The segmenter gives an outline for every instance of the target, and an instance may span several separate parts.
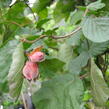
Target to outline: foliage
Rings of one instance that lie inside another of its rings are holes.
[[[11,109],[19,105],[24,104],[24,100],[27,100],[28,104],[32,106],[34,104],[36,108],[41,109],[98,109],[109,109],[109,87],[108,89],[109,83],[109,67],[108,69],[109,61],[109,30],[108,32],[109,24],[109,0],[33,0],[1,0],[0,3],[0,105],[2,105],[7,109]],[[22,70],[30,54],[32,55],[39,51],[44,52],[45,56],[42,62],[39,63],[37,62],[39,70],[39,76],[33,80],[29,81],[23,76]],[[34,103],[29,102],[25,93],[28,94],[28,93],[32,95],[32,99],[28,98]]]
[[[24,65],[24,60],[25,62],[24,55],[23,47],[22,43],[20,43],[15,50],[12,57],[13,60],[11,65],[10,68],[8,76],[8,80],[10,85],[9,86],[10,90],[10,94],[14,97],[18,98],[18,97],[20,93],[23,81],[23,77],[21,72],[23,71],[21,71]]]
[[[92,93],[94,97],[94,99],[96,103],[97,104],[101,106],[104,106],[108,98],[109,94],[109,89],[106,84],[103,78],[102,72],[100,71],[94,63],[92,60],[91,65],[91,75],[90,73],[91,77],[90,75],[91,79],[92,91]]]
[[[81,81],[78,77],[74,75],[72,77],[72,74],[64,74],[66,75],[56,77],[51,80],[47,81],[43,83],[42,82],[42,87],[39,91],[34,94],[33,98],[34,104],[38,104],[35,106],[37,106],[41,109],[52,109],[50,108],[56,109],[60,109],[58,108],[62,109],[64,108],[67,109],[81,109],[79,108],[83,109],[83,107],[81,105],[81,99],[80,95],[81,96],[83,92],[83,86]],[[48,93],[45,93],[46,92]]]

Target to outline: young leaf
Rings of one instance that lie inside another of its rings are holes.
[[[13,54],[11,67],[10,68],[8,76],[9,86],[10,90],[10,94],[12,97],[17,99],[20,93],[22,86],[23,81],[23,77],[21,71],[24,65],[24,60],[25,62],[24,56],[24,52],[22,43],[20,43],[15,50]]]
[[[101,17],[103,18],[97,18],[87,17],[89,18],[85,18],[83,22],[82,29],[83,33],[85,36],[85,37],[94,42],[104,42],[109,40],[109,28],[108,30],[109,26],[109,18]]]
[[[48,80],[48,81],[42,83],[42,88],[32,96],[33,101],[36,106],[40,109],[83,109],[83,107],[81,107],[81,96],[83,93],[83,89],[84,91],[83,86],[81,81],[77,76],[70,74],[64,74],[66,75],[61,76],[63,75],[53,78],[52,80]]]
[[[104,106],[109,97],[109,89],[107,85],[108,84],[106,84],[101,71],[100,70],[96,65],[92,59],[91,62],[91,66],[90,79],[92,88],[92,92],[93,98],[96,104],[96,105],[103,106]]]
[[[105,5],[105,4],[100,2],[102,1],[100,0],[97,1],[92,3],[87,6],[88,9],[94,11],[95,11],[104,7]]]

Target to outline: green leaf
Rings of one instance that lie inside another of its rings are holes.
[[[33,7],[33,9],[37,14],[38,12],[38,14],[46,8],[46,7],[50,5],[51,1],[52,0],[36,0],[36,2]]]
[[[81,30],[79,31],[72,36],[70,38],[66,39],[67,44],[72,45],[72,46],[79,45],[80,44],[80,40],[83,35],[82,31]]]
[[[92,92],[93,98],[96,104],[96,105],[100,106],[104,106],[109,97],[109,89],[107,85],[108,84],[106,84],[101,71],[100,70],[96,65],[92,59],[91,62],[91,66],[90,79],[92,88]]]
[[[3,82],[0,82],[0,92],[2,93],[6,92],[5,93],[7,92],[8,94],[9,90],[8,83],[7,81]]]
[[[88,9],[94,11],[95,11],[104,7],[105,7],[105,4],[100,2],[102,1],[100,0],[97,1],[92,3],[87,6]]]
[[[70,60],[74,59],[73,58],[73,50],[72,46],[66,43],[63,43],[62,45],[61,43],[58,54],[58,58],[62,61],[66,63],[64,69],[64,70],[68,70],[66,71],[70,70],[68,68]]]
[[[56,73],[62,69],[64,65],[64,62],[63,62],[58,59],[54,58],[52,59],[47,59],[44,61],[40,63],[39,62],[40,73],[41,71],[41,76],[45,78],[46,77],[50,78],[55,75],[56,75]]]
[[[86,66],[89,58],[95,56],[96,56],[103,53],[108,47],[109,43],[109,41],[101,43],[94,43],[90,41],[88,41],[89,45],[85,42],[87,41],[84,41],[81,47],[81,51],[80,55],[73,59],[74,60],[70,59],[69,66],[68,64],[69,68],[69,71],[74,73],[78,73],[76,72],[80,73],[81,69],[85,66]]]
[[[0,8],[5,8],[9,7],[10,4],[12,0],[0,0]]]
[[[25,17],[24,12],[27,6],[26,6],[24,2],[20,2],[19,0],[19,2],[12,6],[4,16],[6,20],[5,21],[7,25],[7,23],[12,24],[10,26],[12,30],[13,26],[17,26],[18,28],[18,25],[16,25],[17,23],[21,26],[22,25],[26,25],[32,22],[27,18]]]
[[[70,22],[73,26],[74,25],[80,21],[81,21],[81,20],[83,16],[84,11],[78,10],[73,11],[75,12],[71,12],[69,19],[70,17]]]
[[[109,40],[109,29],[108,31],[109,25],[109,18],[101,17],[103,18],[97,18],[87,17],[89,18],[85,18],[83,22],[82,29],[83,33],[85,36],[85,37],[94,42],[104,42]]]
[[[42,40],[38,40],[40,41],[37,41],[30,46],[27,50],[27,51],[31,51],[33,49],[38,48],[36,47],[43,45],[41,46],[45,46],[44,42]]]
[[[83,89],[84,91],[83,86],[81,81],[77,76],[70,74],[64,74],[66,75],[61,76],[63,75],[53,78],[52,80],[48,80],[48,81],[42,83],[42,85],[41,89],[32,96],[33,103],[40,109],[83,109],[83,107],[81,105],[81,97],[82,99],[81,95],[83,94]]]
[[[71,0],[59,0],[57,3],[55,8],[54,11],[53,15],[56,22],[58,22],[63,18],[67,19],[69,16],[71,11],[75,10],[74,9],[75,2]]]
[[[16,31],[16,35],[18,35],[23,38],[26,38],[38,35],[41,35],[38,31],[37,29],[32,29],[28,27],[24,27],[26,28],[23,27],[21,28],[20,28]]]
[[[0,27],[0,46],[3,44],[4,34],[6,30],[5,31],[5,26],[1,24]]]
[[[105,11],[104,14],[108,14],[109,8],[109,1],[107,0],[102,0],[103,4],[104,2],[106,6],[102,9]]]
[[[12,54],[14,50],[17,45],[17,41],[13,40],[10,41],[1,48],[0,49],[0,81],[5,81],[8,73],[9,69],[12,59]]]
[[[87,65],[88,59],[89,59],[89,55],[88,52],[82,52],[79,56],[74,59],[70,61],[69,65],[69,69],[70,73],[75,73],[79,74],[81,70],[81,68],[82,68]]]
[[[108,47],[109,43],[109,41],[101,43],[91,43],[89,51],[88,51],[91,56],[95,56],[100,54],[104,52]]]
[[[48,19],[43,19],[38,22],[37,23],[37,28],[41,29],[43,25],[49,21],[51,20],[47,18]]]
[[[17,99],[18,98],[21,91],[22,86],[23,82],[22,68],[23,68],[25,60],[24,56],[24,52],[22,43],[20,43],[15,50],[13,54],[13,57],[11,58],[13,58],[11,66],[9,72],[8,77],[10,92],[10,94],[12,97]]]

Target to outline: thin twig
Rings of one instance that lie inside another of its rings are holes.
[[[88,76],[87,72],[86,74],[80,76],[80,79],[83,79]]]
[[[60,39],[70,37],[80,30],[81,28],[81,26],[80,26],[77,28],[72,32],[66,35],[62,36],[51,36],[51,38],[56,39]],[[36,39],[31,41],[23,38],[23,39],[20,40],[20,41],[28,43],[33,43],[40,40],[41,39],[46,38],[44,37],[48,37],[45,35],[41,35],[40,37]],[[85,17],[88,12],[88,9],[86,9],[83,15]],[[27,3],[27,5],[28,5],[28,4]]]
[[[36,21],[36,17],[32,9],[26,1],[24,0],[25,3],[30,10],[33,16],[35,21]]]
[[[81,29],[80,25],[79,27],[69,34],[62,36],[58,36],[58,37],[56,36],[52,36],[53,39],[58,39],[65,38],[69,37],[73,35]]]
[[[14,24],[20,27],[22,27],[22,25],[16,22],[12,21],[7,21],[6,19],[6,22]]]
[[[89,10],[88,9],[87,7],[83,15],[84,18],[87,14]]]
[[[57,36],[59,37],[55,36],[50,37],[54,39],[59,39],[66,38],[71,36],[77,32],[82,28],[80,27],[79,27],[72,32],[72,33],[62,36]],[[46,38],[44,37],[48,37],[45,35],[41,35],[40,37],[36,39],[31,41],[24,38],[20,39],[20,41],[28,43],[33,43],[40,40],[41,39]]]
[[[20,39],[20,41],[28,43],[33,43],[39,41],[39,40],[44,38],[48,36],[45,35],[41,35],[40,37],[35,39],[36,40],[28,40],[24,38]]]
[[[26,103],[25,98],[23,92],[21,92],[21,94],[24,106],[25,109],[28,109]]]

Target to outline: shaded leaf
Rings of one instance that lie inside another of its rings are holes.
[[[55,58],[51,59],[47,59],[44,61],[40,63],[39,64],[40,72],[42,77],[48,77],[48,78],[53,76],[56,75],[56,72],[60,71],[62,68],[64,64],[65,63],[61,61],[58,59]]]
[[[90,46],[90,47],[89,51],[88,51],[91,56],[95,56],[100,54],[104,52],[108,47],[109,45],[109,41],[101,43],[92,43]]]
[[[96,105],[103,106],[104,106],[109,97],[109,89],[107,85],[108,84],[106,84],[101,71],[100,70],[96,65],[92,59],[91,62],[91,68],[90,77],[92,89],[92,93],[94,101],[95,101]]]
[[[74,59],[70,61],[69,65],[69,69],[70,73],[75,73],[79,74],[82,68],[87,65],[88,59],[89,59],[89,55],[88,52],[82,52],[79,56]]]
[[[85,36],[85,37],[94,42],[104,42],[109,40],[109,29],[108,31],[109,25],[109,18],[101,17],[103,18],[97,18],[87,17],[89,18],[85,18],[83,22],[82,29]]]
[[[83,107],[81,105],[81,96],[83,93],[83,89],[84,91],[83,86],[81,81],[77,76],[70,74],[64,74],[66,75],[61,76],[63,75],[53,78],[52,80],[48,80],[48,81],[42,83],[42,88],[32,96],[33,101],[36,106],[40,109],[83,109]]]
[[[69,65],[69,71],[72,72],[78,72],[79,73],[83,67],[87,65],[88,59],[91,57],[96,56],[103,53],[103,51],[104,53],[107,48],[108,48],[109,42],[107,41],[108,42],[99,43],[95,43],[90,41],[89,40],[87,44],[87,41],[84,41],[81,46],[81,51],[80,55],[75,58],[70,60]]]
[[[13,54],[12,60],[13,58],[12,62],[9,72],[8,77],[10,92],[10,94],[12,97],[17,99],[20,93],[22,86],[23,80],[23,76],[21,72],[23,71],[21,71],[24,65],[24,60],[25,62],[24,56],[24,52],[22,43],[20,43],[15,50]]]

